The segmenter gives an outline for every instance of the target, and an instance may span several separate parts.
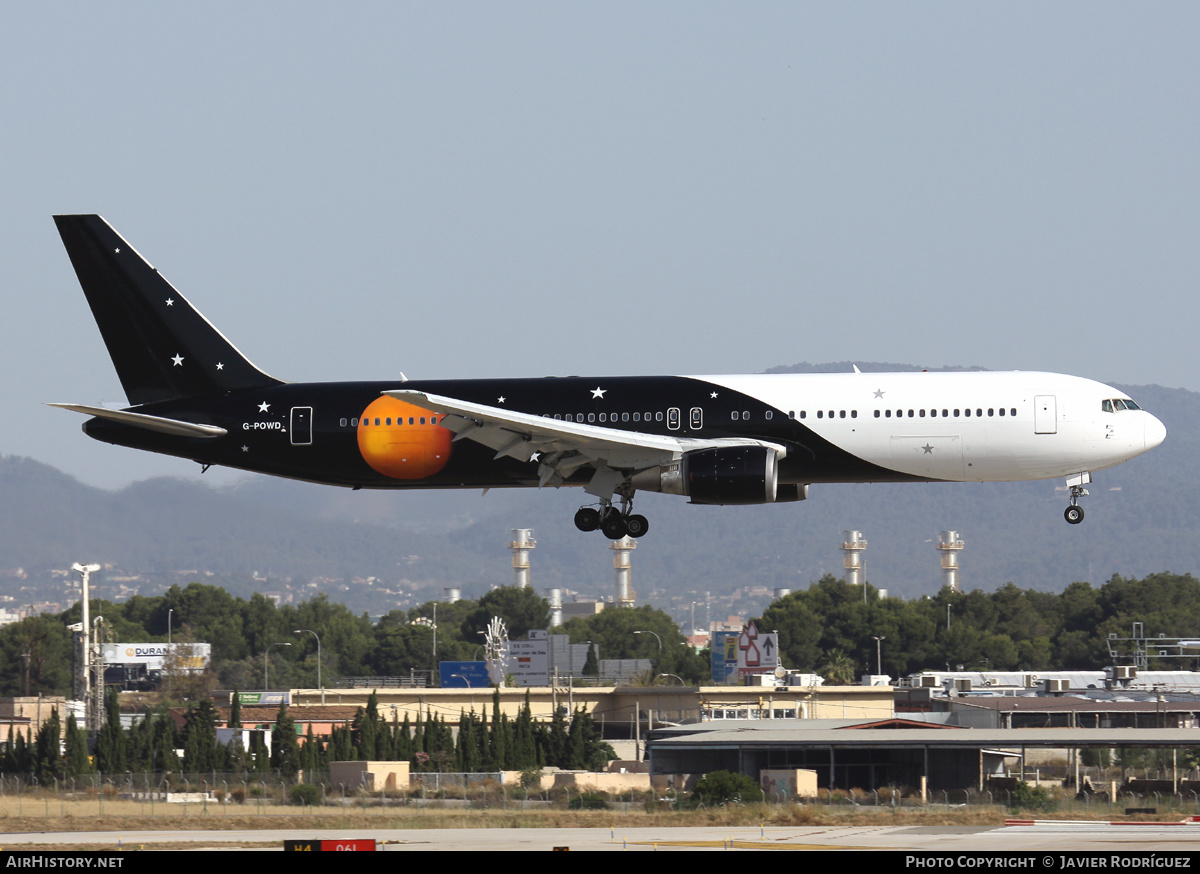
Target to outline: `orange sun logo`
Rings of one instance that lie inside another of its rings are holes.
[[[439,472],[450,458],[452,433],[440,425],[441,415],[388,396],[380,396],[363,411],[357,430],[357,440],[362,457],[376,471],[390,478],[408,480],[423,479]]]

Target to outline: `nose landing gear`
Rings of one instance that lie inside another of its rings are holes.
[[[1090,472],[1085,471],[1067,478],[1066,483],[1070,491],[1070,505],[1064,512],[1064,517],[1069,524],[1078,524],[1084,520],[1084,509],[1078,505],[1080,497],[1090,494],[1084,485],[1091,482]]]

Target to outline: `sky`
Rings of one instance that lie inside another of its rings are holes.
[[[152,475],[196,475],[196,464],[93,443],[78,431],[84,417],[43,406],[45,402],[119,403],[124,397],[51,219],[54,213],[99,212],[264,371],[288,380],[755,372],[796,362],[871,361],[1064,372],[1127,385],[1158,384],[1200,391],[1198,263],[1200,259],[1200,6],[1193,3],[489,3],[330,2],[4,3],[0,43],[0,292],[6,401],[0,408],[0,454],[32,456],[96,486],[115,487]]]

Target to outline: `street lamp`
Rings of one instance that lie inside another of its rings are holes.
[[[882,675],[881,658],[881,642],[886,639],[886,636],[874,636],[877,646],[877,675]]]
[[[325,697],[321,675],[321,643],[319,635],[314,631],[310,629],[295,629],[294,634],[309,633],[313,634],[317,641],[318,657],[318,685],[321,695],[321,705],[325,706]]]
[[[291,642],[279,642],[268,646],[264,653],[264,691],[269,691],[269,653],[272,648],[279,646],[292,646]]]
[[[633,633],[635,635],[646,634],[650,634],[654,636],[658,642],[658,647],[660,656],[663,648],[662,643],[660,636],[656,633],[652,631],[635,630]]]

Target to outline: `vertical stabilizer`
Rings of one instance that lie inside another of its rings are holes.
[[[131,406],[281,384],[254,366],[99,215],[54,216],[59,231]]]

